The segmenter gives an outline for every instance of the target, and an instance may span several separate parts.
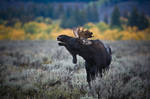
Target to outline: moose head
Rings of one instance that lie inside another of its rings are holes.
[[[84,46],[82,42],[84,42],[82,40],[78,38],[74,38],[66,35],[60,35],[57,37],[57,41],[59,41],[58,45],[60,46],[64,46],[69,52],[72,56],[73,58],[73,63],[76,64],[77,63],[77,59],[76,56],[79,52],[79,49],[82,49]]]

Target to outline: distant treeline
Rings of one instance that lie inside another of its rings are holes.
[[[98,13],[98,9],[96,3],[94,3],[90,5],[77,5],[73,7],[74,6],[67,6],[60,3],[56,5],[52,3],[43,4],[41,3],[31,3],[27,5],[22,4],[24,5],[20,6],[10,6],[6,8],[0,10],[0,25],[3,21],[1,20],[7,20],[6,26],[13,26],[17,21],[21,21],[23,24],[34,20],[38,17],[49,18],[53,20],[60,20],[60,26],[63,28],[71,28],[79,26],[82,26],[89,22],[90,22],[94,23],[99,22],[99,17],[100,13]],[[119,8],[116,8],[116,10],[114,10],[111,16],[109,16],[106,15],[104,19],[104,22],[108,24],[110,23],[111,27],[117,27],[121,28],[124,23],[127,25],[132,26],[130,27],[136,26],[141,30],[146,28],[149,26],[149,22],[146,15],[143,13],[139,13],[136,8],[130,13],[125,11],[123,17],[129,20],[127,21],[129,22],[124,22],[122,23],[120,20],[120,13]],[[111,19],[109,22],[109,17],[111,17]],[[124,0],[118,0],[119,1],[126,1]],[[114,2],[117,0],[115,0],[111,0]]]
[[[122,19],[121,21],[120,11],[118,7],[116,6],[115,6],[111,16],[111,20],[110,24],[111,28],[118,28],[122,29],[123,25],[129,26],[131,27],[135,27],[139,29],[139,30],[143,30],[149,27],[150,23],[148,17],[143,13],[141,13],[135,8],[132,9],[131,13],[127,12],[124,12],[124,16],[123,14]],[[104,22],[107,23],[108,23],[107,18],[106,16]]]
[[[67,27],[71,28],[76,26],[78,25],[82,26],[84,24],[88,22],[99,22],[98,15],[99,17],[98,12],[95,4],[94,4],[90,6],[82,7],[81,9],[81,6],[71,7],[73,6],[67,6],[67,7],[62,5],[62,4],[57,5],[57,6],[50,3],[46,4],[42,4],[32,3],[31,4],[27,6],[13,7],[15,6],[10,7],[0,10],[0,19],[7,20],[8,20],[8,24],[6,25],[13,25],[15,22],[17,20],[22,21],[20,22],[25,23],[34,20],[36,18],[41,16],[45,18],[48,17],[52,19],[53,20],[62,19],[63,23],[63,24],[60,25],[65,28]]]
[[[113,3],[124,2],[129,1],[133,1],[140,2],[141,3],[149,1],[147,0],[104,0],[105,2]],[[99,1],[103,1],[103,0],[99,0]]]

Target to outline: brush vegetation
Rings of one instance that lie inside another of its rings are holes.
[[[149,64],[150,55],[149,51],[150,47],[150,41],[114,41],[116,42],[104,41],[104,42],[109,44],[112,48],[113,55],[113,59],[109,70],[103,72],[103,77],[97,77],[92,83],[92,89],[90,90],[86,81],[86,74],[84,64],[84,60],[80,57],[78,57],[78,62],[75,66],[72,62],[72,56],[67,52],[65,48],[61,47],[58,47],[56,41],[10,41],[12,42],[6,41],[0,41],[1,45],[0,46],[0,96],[1,99],[10,99],[8,98],[15,99],[25,98],[32,99],[45,99],[49,98],[56,99],[96,99],[99,92],[100,98],[105,99],[148,99],[150,96],[149,91],[150,93],[150,69]]]

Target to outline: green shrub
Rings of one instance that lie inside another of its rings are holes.
[[[25,24],[24,25],[24,29],[25,33],[31,33],[29,34],[39,33],[40,32],[40,28],[37,22],[29,22]]]

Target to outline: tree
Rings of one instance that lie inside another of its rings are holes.
[[[79,9],[77,8],[73,10],[72,13],[72,14],[66,12],[61,19],[61,24],[59,25],[63,28],[70,28],[77,27],[78,26],[78,22],[80,21],[78,21],[80,17],[79,16]]]
[[[120,16],[120,12],[118,7],[116,5],[112,13],[111,20],[111,25],[112,29],[114,27],[121,27]]]
[[[68,22],[70,21],[68,21],[69,17],[68,19],[66,14],[62,16],[64,17],[61,18],[61,20],[60,26],[63,28],[68,28],[69,26]]]
[[[32,34],[39,33],[40,32],[40,28],[38,24],[36,23],[38,22],[27,22],[29,23],[25,23],[23,27],[26,34],[27,33]]]
[[[73,10],[71,7],[68,7],[65,12],[67,18],[71,17]]]
[[[128,19],[128,25],[132,27],[135,26],[139,27],[138,26],[139,15],[138,12],[136,8],[133,8],[133,9]]]
[[[136,8],[134,8],[131,13],[128,19],[128,25],[132,27],[134,26],[138,27],[139,30],[144,30],[142,29],[148,28],[149,24],[149,22],[145,14],[143,13],[139,14]]]
[[[88,22],[92,21],[91,20],[91,13],[90,6],[87,6],[87,8],[85,10],[87,17]]]
[[[80,11],[79,12],[77,21],[78,25],[82,26],[88,21],[87,18],[85,10],[84,9]]]
[[[94,5],[91,5],[86,8],[86,13],[85,11],[87,18],[88,22],[98,22],[99,21],[99,17],[97,16],[99,16],[96,4],[92,4]]]
[[[69,10],[63,15],[62,20],[60,26],[63,28],[72,28],[80,26],[82,26],[87,22],[87,18],[86,13],[84,9],[83,10],[79,10],[79,9],[77,6],[76,8],[68,13]]]
[[[149,21],[144,13],[141,13],[139,16],[138,26],[139,30],[144,30],[142,29],[148,28],[149,24]]]
[[[92,17],[90,18],[92,18],[92,22],[98,22],[99,20],[99,16],[96,4],[93,4],[91,10],[92,10],[92,14],[91,12]]]
[[[54,6],[52,4],[48,4],[45,9],[46,17],[48,17],[52,18],[53,16],[54,10]]]
[[[53,18],[56,19],[61,18],[63,16],[64,12],[64,8],[62,4],[58,5],[57,9],[56,7],[53,14]]]
[[[129,15],[129,12],[128,11],[124,11],[123,16],[123,17],[128,19]]]
[[[108,23],[108,16],[106,14],[104,17],[104,21],[107,25]]]

